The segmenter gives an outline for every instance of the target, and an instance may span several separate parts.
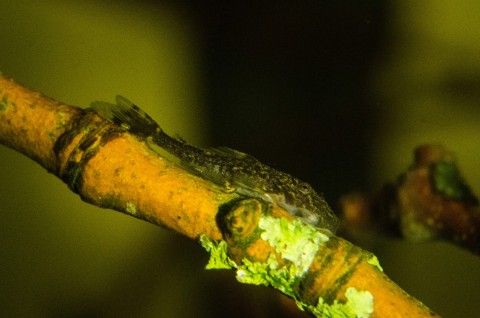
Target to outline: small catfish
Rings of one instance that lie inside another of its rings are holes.
[[[180,139],[172,137],[165,133],[154,120],[137,106],[122,96],[116,96],[116,104],[98,101],[92,103],[91,107],[104,118],[128,131],[133,134],[151,142],[179,160],[181,165],[187,170],[220,186],[226,192],[234,191],[242,196],[256,198],[279,206],[294,216],[299,217],[304,223],[335,232],[339,221],[322,195],[317,193],[310,185],[286,173],[279,171],[260,162],[251,155],[225,147],[201,149],[193,146]]]

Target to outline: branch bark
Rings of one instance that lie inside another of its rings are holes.
[[[438,316],[420,302],[404,292],[384,274],[373,255],[330,233],[315,229],[296,220],[281,208],[253,199],[241,197],[234,193],[219,192],[218,187],[189,173],[161,157],[140,140],[99,117],[94,111],[63,104],[26,88],[0,75],[0,143],[23,153],[60,178],[85,201],[98,206],[119,211],[178,232],[201,243],[211,253],[210,268],[235,268],[238,281],[272,286],[295,300],[300,308],[319,316],[333,316],[340,312],[347,317],[434,317]]]
[[[416,149],[413,163],[396,181],[386,184],[378,194],[372,197],[357,193],[344,196],[341,201],[344,220],[347,225],[346,229],[352,233],[370,228],[388,235],[392,235],[401,237],[412,242],[420,242],[443,239],[467,249],[476,254],[480,254],[480,207],[478,198],[474,195],[466,181],[461,174],[453,154],[442,146],[434,144],[425,144]]]

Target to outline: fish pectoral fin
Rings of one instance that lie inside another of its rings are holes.
[[[205,171],[199,167],[188,162],[182,161],[180,160],[177,164],[182,168],[188,172],[197,176],[201,177],[205,179],[210,179],[205,175]]]
[[[208,148],[207,151],[212,151],[210,152],[215,153],[224,156],[242,159],[247,157],[251,157],[251,156],[247,154],[237,150],[231,148],[220,146],[222,147],[216,147]]]
[[[212,189],[216,192],[232,193],[236,191],[236,185],[232,184],[227,180],[223,178],[219,178],[218,175],[212,175],[208,173],[207,169],[203,169],[199,166],[183,161],[176,163],[186,171],[194,175],[206,180],[211,181],[213,185]]]
[[[279,198],[279,195],[275,193],[270,193],[263,190],[257,187],[251,185],[247,183],[242,182],[238,180],[234,180],[233,185],[237,193],[242,196],[259,199],[265,202],[276,204]]]

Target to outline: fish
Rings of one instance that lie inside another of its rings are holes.
[[[156,121],[136,105],[124,97],[117,94],[115,104],[102,101],[96,101],[91,104],[91,108],[103,118],[121,127],[128,132],[152,143],[152,150],[159,148],[174,157],[184,169],[200,177],[212,182],[225,192],[236,192],[239,196],[258,199],[281,207],[294,217],[298,217],[302,222],[334,233],[338,226],[338,219],[324,198],[323,194],[316,192],[311,185],[289,174],[270,167],[248,154],[226,147],[199,148],[191,145],[181,138],[173,137],[164,132]],[[161,151],[156,151],[161,155]]]

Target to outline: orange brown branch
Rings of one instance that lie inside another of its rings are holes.
[[[287,268],[295,262],[285,259],[277,249],[263,237],[264,231],[258,226],[267,214],[276,219],[283,218],[291,221],[292,217],[284,210],[254,199],[244,199],[233,193],[219,193],[210,182],[192,175],[161,157],[140,140],[99,117],[95,112],[63,104],[21,86],[9,79],[0,76],[0,142],[30,157],[63,180],[86,201],[98,206],[114,209],[171,229],[195,240],[205,237],[214,242],[226,242],[228,249],[228,257],[241,267],[250,262],[261,264],[272,258],[279,266]],[[307,228],[316,235],[322,235],[328,239],[320,244],[311,264],[306,271],[290,288],[307,310],[313,310],[320,298],[330,304],[335,301],[345,302],[346,289],[352,287],[370,292],[374,299],[374,311],[371,317],[428,317],[436,316],[419,302],[409,296],[393,283],[371,262],[373,255],[331,234],[325,235],[312,228]]]

